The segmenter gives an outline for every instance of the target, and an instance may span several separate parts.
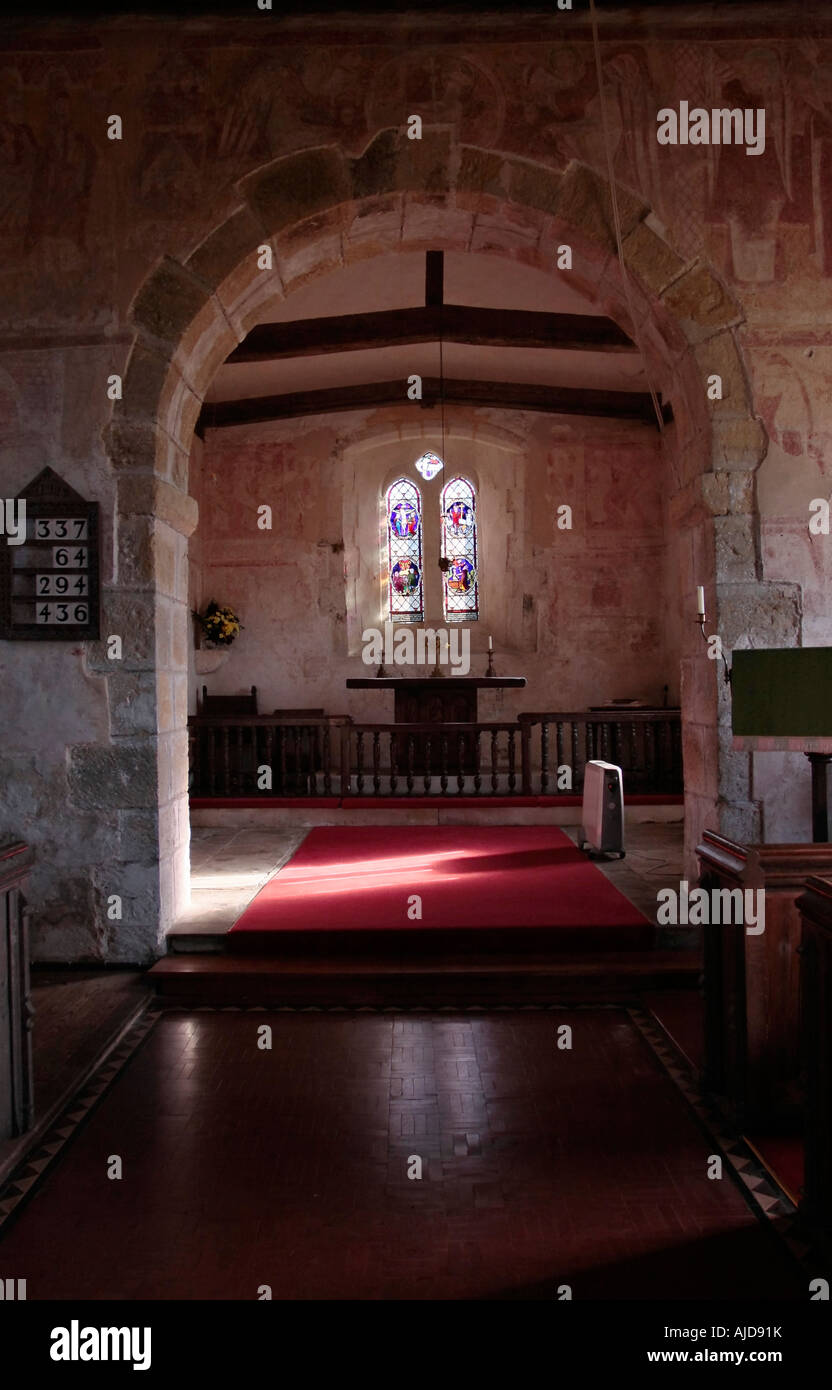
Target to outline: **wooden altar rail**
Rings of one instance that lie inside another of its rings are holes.
[[[586,762],[600,759],[622,767],[625,794],[682,794],[683,780],[680,712],[676,710],[632,710],[624,712],[590,711],[520,713],[518,720],[524,730],[524,762],[523,781],[533,794],[554,795],[568,788],[558,786],[558,768],[570,768],[571,791],[582,792]]]
[[[333,771],[340,767],[340,751],[337,745],[337,732],[348,720],[342,716],[312,717],[238,716],[227,718],[198,715],[188,720],[190,773],[189,788],[191,796],[228,798],[258,796],[301,797],[338,795],[340,788],[333,788]],[[257,785],[263,778],[258,769],[270,769],[270,785]]]
[[[522,726],[515,722],[401,723],[387,724],[349,724],[342,738],[342,795],[368,795],[445,795],[451,782],[456,782],[455,794],[481,796],[522,794]]]
[[[233,718],[198,716],[189,719],[190,795],[204,797],[276,796],[289,797],[387,795],[426,796],[444,794],[533,796],[581,793],[586,762],[597,757],[623,766],[625,793],[681,794],[682,788],[681,728],[679,711],[630,711],[623,715],[585,711],[520,714],[517,721],[456,723],[452,724],[355,722],[347,716],[237,716]],[[271,785],[259,786],[263,766],[271,769]],[[570,767],[570,777],[558,779],[558,768]]]

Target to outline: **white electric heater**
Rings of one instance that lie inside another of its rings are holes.
[[[625,856],[623,845],[623,792],[621,767],[602,761],[591,761],[586,764],[584,780],[581,837],[578,847],[600,853],[617,853],[622,860]]]

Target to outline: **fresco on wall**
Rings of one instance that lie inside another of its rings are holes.
[[[114,318],[116,267],[138,278],[157,255],[172,254],[205,234],[237,199],[233,184],[270,159],[314,144],[336,143],[355,156],[380,129],[403,125],[403,113],[419,112],[425,123],[449,127],[458,140],[563,167],[577,159],[607,173],[592,45],[581,43],[481,45],[472,58],[455,47],[401,50],[366,43],[338,48],[303,44],[264,53],[248,45],[150,48],[140,54],[62,52],[59,64],[26,52],[6,57],[0,101],[0,291],[7,322],[105,324]],[[751,287],[779,286],[796,273],[814,280],[832,269],[832,45],[821,38],[747,44],[730,41],[699,44],[671,37],[666,43],[609,43],[604,54],[606,110],[616,178],[650,202],[683,257],[706,252],[729,279]],[[661,147],[656,140],[656,111],[683,98],[692,105],[766,108],[765,152],[750,158],[740,146]],[[113,157],[98,122],[112,95],[136,137]],[[9,267],[23,253],[23,271]]]
[[[100,170],[101,163],[92,129],[88,97],[70,54],[62,67],[24,58],[21,71],[5,70],[3,88],[4,118],[0,127],[0,326],[20,326],[20,322],[62,324],[83,318],[85,323],[103,325],[113,321],[115,253],[112,219]]]
[[[367,97],[366,112],[368,130],[372,131],[402,125],[404,116],[414,113],[420,114],[424,124],[450,125],[455,129],[458,139],[475,144],[492,145],[498,142],[503,131],[505,98],[502,86],[486,68],[458,55],[455,51],[426,53],[418,50],[405,56],[397,55],[376,69]]]

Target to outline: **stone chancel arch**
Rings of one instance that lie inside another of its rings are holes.
[[[663,443],[674,484],[668,524],[680,531],[681,586],[693,606],[696,583],[705,583],[718,605],[714,620],[727,646],[751,644],[759,631],[793,644],[799,636],[798,586],[762,584],[753,479],[766,450],[765,430],[756,417],[737,335],[743,312],[714,271],[698,258],[687,263],[660,235],[648,206],[625,187],[616,190],[630,295],[625,292],[616,251],[609,186],[593,169],[573,161],[561,172],[499,152],[456,144],[447,128],[425,129],[421,140],[408,140],[404,131],[384,130],[355,159],[330,146],[304,150],[269,163],[241,182],[239,207],[196,248],[162,258],[135,298],[131,316],[135,332],[119,401],[104,435],[117,484],[118,576],[106,597],[105,630],[128,633],[129,654],[116,674],[103,649],[92,654],[91,667],[108,678],[114,793],[124,786],[156,835],[159,857],[129,869],[143,881],[145,912],[115,955],[133,959],[159,953],[166,929],[186,901],[188,868],[187,747],[187,539],[196,524],[196,506],[188,494],[188,456],[201,403],[218,367],[275,300],[282,299],[315,275],[392,250],[481,250],[571,277],[571,283],[639,340],[657,385],[672,402],[674,417]],[[730,711],[693,621],[682,648],[682,693],[686,766],[686,837],[689,857],[705,823],[745,839],[760,829],[750,789],[749,756],[730,752]],[[77,779],[89,776],[90,749],[73,749],[69,757]],[[572,270],[556,269],[558,246],[572,246]],[[708,399],[708,381],[716,372],[722,380],[721,397]],[[630,323],[628,303],[640,321]]]

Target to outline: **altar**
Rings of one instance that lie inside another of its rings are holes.
[[[396,723],[478,723],[478,692],[482,689],[520,689],[526,686],[526,677],[471,677],[465,676],[447,677],[403,677],[348,678],[345,685],[349,689],[382,689],[394,691],[394,718]]]
[[[526,684],[525,677],[497,677],[440,676],[436,677],[397,677],[347,678],[347,689],[382,689],[394,691],[394,722],[408,727],[407,733],[393,738],[391,748],[403,765],[409,756],[409,766],[417,773],[430,773],[439,770],[443,755],[443,743],[447,753],[447,740],[438,742],[427,726],[473,725],[478,723],[478,691],[486,689],[522,689]],[[463,776],[477,771],[477,739],[473,730],[458,732],[454,745],[457,772]],[[423,726],[418,730],[412,729],[414,725]]]

